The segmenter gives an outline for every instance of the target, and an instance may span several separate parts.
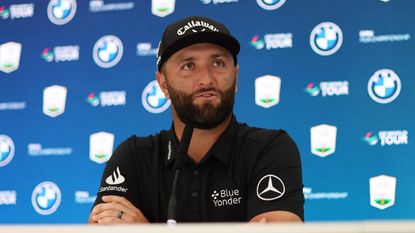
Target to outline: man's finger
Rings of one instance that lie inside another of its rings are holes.
[[[123,221],[117,218],[113,217],[104,217],[106,218],[102,218],[98,220],[98,224],[106,224],[104,225],[113,224],[119,224],[123,223]]]
[[[124,197],[113,195],[109,195],[107,196],[103,196],[102,199],[105,202],[117,202],[122,204],[129,208],[135,209],[136,208],[129,200]]]

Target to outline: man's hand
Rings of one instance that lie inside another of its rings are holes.
[[[105,202],[95,206],[92,210],[88,222],[90,224],[128,224],[145,223],[149,223],[148,221],[141,211],[134,206],[130,201],[123,197],[112,195],[107,196],[103,196],[102,199]]]

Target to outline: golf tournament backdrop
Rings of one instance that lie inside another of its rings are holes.
[[[415,219],[415,146],[412,138],[415,130],[415,41],[415,0],[354,0],[350,1],[310,0],[306,1],[294,0],[140,0],[5,0],[0,3],[0,223],[85,223],[97,192],[103,169],[113,150],[130,135],[146,136],[171,126],[170,100],[165,99],[155,80],[157,46],[165,26],[180,18],[192,15],[208,16],[224,23],[241,43],[240,66],[235,111],[238,120],[259,127],[287,130],[299,147],[303,164],[306,221],[398,219]],[[189,22],[188,26],[197,28],[197,22]]]

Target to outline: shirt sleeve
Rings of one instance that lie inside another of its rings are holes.
[[[304,203],[301,161],[298,149],[295,143],[285,131],[277,131],[265,144],[255,158],[248,187],[247,208],[247,219],[249,220],[262,213],[279,210],[292,212],[304,220]]]
[[[134,158],[135,151],[134,144],[134,140],[135,136],[128,139],[118,146],[112,155],[110,159],[106,164],[101,180],[100,186],[97,194],[97,198],[93,206],[103,202],[101,197],[108,195],[113,195],[125,197],[137,207],[139,206],[139,198],[138,185],[135,165]]]

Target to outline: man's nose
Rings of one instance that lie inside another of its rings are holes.
[[[214,81],[214,75],[211,69],[210,69],[208,65],[203,65],[205,66],[200,67],[199,74],[198,85],[201,87],[212,86]]]

